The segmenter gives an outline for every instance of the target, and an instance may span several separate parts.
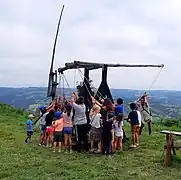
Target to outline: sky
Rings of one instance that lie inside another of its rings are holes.
[[[165,66],[151,89],[181,90],[180,72],[181,60],[181,0],[175,0],[96,0],[14,0],[1,0],[0,3],[0,69],[0,86],[22,87],[33,86],[47,86],[49,69],[53,46],[58,20],[63,3],[65,6],[58,39],[56,51],[54,69],[61,67],[67,62],[71,62],[75,60],[106,63],[141,64],[164,64]],[[149,89],[155,78],[159,72],[160,68],[109,68],[108,75],[108,83],[111,88],[136,89]],[[70,70],[64,73],[70,86],[75,87],[76,82],[81,80],[82,78],[78,71]],[[95,87],[99,86],[101,79],[101,69],[91,71],[90,76]]]

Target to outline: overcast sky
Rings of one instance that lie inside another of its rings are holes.
[[[154,85],[152,89],[170,89],[181,90],[181,72],[180,68],[181,64],[181,0],[86,0],[0,0],[0,10],[1,14],[0,19],[0,86],[46,86],[47,84],[50,62],[55,35],[57,23],[62,5],[65,5],[56,52],[55,63],[55,69],[62,66],[67,62],[77,60],[95,62],[139,64],[165,64],[165,67]],[[159,68],[111,68],[109,71],[108,83],[111,88],[123,88],[148,89],[158,72]],[[94,82],[95,87],[99,85],[101,77],[101,70],[91,71],[90,77]],[[71,87],[74,87],[74,69],[65,73]],[[82,79],[77,71],[75,81]]]

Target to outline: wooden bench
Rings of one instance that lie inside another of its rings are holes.
[[[174,137],[175,136],[181,136],[181,132],[170,131],[164,130],[159,133],[161,133],[166,135],[166,145],[164,147],[164,167],[167,168],[169,163],[170,162],[172,158],[172,154],[175,155],[176,155],[176,149],[181,149],[181,146],[175,146]]]

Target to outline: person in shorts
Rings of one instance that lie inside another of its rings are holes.
[[[51,147],[53,142],[53,135],[54,129],[52,125],[52,123],[54,119],[54,113],[55,113],[53,109],[46,115],[45,121],[46,119],[46,147]]]
[[[38,145],[42,146],[45,146],[46,142],[46,116],[49,112],[48,113],[45,106],[40,106],[41,115],[40,118],[39,122],[40,132],[40,144]]]
[[[123,148],[122,148],[123,132],[123,122],[122,124],[124,116],[123,113],[119,113],[116,117],[116,118],[113,123],[113,126],[115,134],[115,137],[113,149],[115,152],[117,148],[118,149],[122,151]]]
[[[134,148],[138,146],[139,146],[139,132],[141,124],[141,120],[140,116],[141,118],[140,113],[139,115],[136,107],[136,103],[131,103],[130,106],[131,111],[128,116],[128,123],[129,121],[131,125],[132,139],[131,146],[129,146]]]
[[[66,153],[68,152],[68,148],[70,148],[70,152],[72,153],[72,132],[73,128],[72,119],[73,115],[72,110],[72,106],[70,105],[66,105],[65,108],[65,113],[63,113],[64,127],[64,144],[66,149]]]
[[[58,111],[55,113],[55,121],[52,122],[52,124],[54,128],[54,139],[53,152],[55,152],[57,144],[58,144],[58,152],[61,152],[63,137],[63,131],[62,133],[63,129],[64,121],[63,123],[62,113]]]
[[[31,137],[33,134],[33,125],[32,120],[34,117],[34,115],[30,114],[28,117],[28,119],[26,123],[26,130],[27,138],[25,140],[26,143],[30,143],[31,141]]]

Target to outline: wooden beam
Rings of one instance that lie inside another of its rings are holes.
[[[136,65],[132,64],[109,64],[99,63],[87,62],[76,61],[68,63],[67,64],[66,62],[65,67],[61,68],[58,68],[58,72],[61,73],[66,70],[70,69],[83,68],[88,68],[86,69],[92,70],[101,68],[105,65],[107,65],[107,67],[124,67],[128,68],[129,67],[134,67],[132,68],[136,67],[140,68],[142,67],[146,68],[144,67],[149,67],[153,68],[151,67],[163,68],[164,66],[163,64],[159,65],[147,64],[141,64],[143,65],[139,64]]]

